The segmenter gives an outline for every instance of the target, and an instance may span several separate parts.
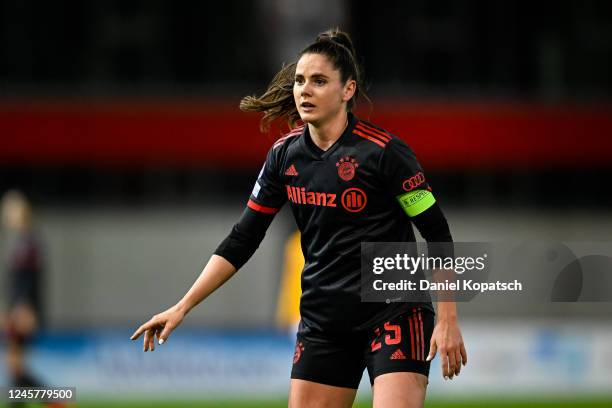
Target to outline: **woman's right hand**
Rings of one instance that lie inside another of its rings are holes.
[[[213,255],[196,281],[182,299],[176,305],[161,313],[152,317],[149,321],[140,326],[130,339],[135,340],[144,332],[144,351],[154,350],[155,337],[159,339],[159,344],[163,344],[168,338],[171,333],[182,321],[186,314],[190,310],[198,304],[230,278],[231,278],[237,269],[227,260],[221,256],[217,255]]]
[[[154,316],[148,321],[138,328],[131,337],[131,340],[136,340],[143,332],[144,334],[143,348],[145,352],[149,350],[153,351],[155,348],[155,337],[157,337],[159,344],[163,344],[168,338],[171,333],[182,321],[185,315],[184,311],[176,305],[163,312]]]

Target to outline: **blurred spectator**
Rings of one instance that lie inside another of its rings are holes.
[[[7,341],[6,354],[7,371],[11,382],[11,386],[24,387],[33,387],[42,385],[29,371],[26,366],[25,358],[28,345],[41,324],[41,290],[40,285],[43,272],[43,266],[41,245],[33,226],[32,207],[24,194],[18,191],[13,190],[6,193],[2,198],[2,216],[3,224],[7,231],[8,256],[7,275],[7,307],[2,319]]]

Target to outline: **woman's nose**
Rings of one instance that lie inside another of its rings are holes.
[[[302,86],[301,95],[310,95],[311,93],[311,87],[309,83],[307,82]]]

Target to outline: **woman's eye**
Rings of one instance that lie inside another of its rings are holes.
[[[325,80],[321,79],[318,79],[314,82],[318,85],[322,85],[325,84]]]
[[[295,78],[295,82],[298,84],[302,84],[303,83],[303,79],[299,78]]]

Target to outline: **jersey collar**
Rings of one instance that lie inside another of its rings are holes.
[[[358,120],[351,112],[348,112],[348,125],[341,136],[336,140],[332,146],[325,151],[316,146],[310,137],[309,130],[307,125],[304,126],[304,131],[301,140],[302,147],[314,160],[324,160],[332,154],[352,132],[354,127]]]

